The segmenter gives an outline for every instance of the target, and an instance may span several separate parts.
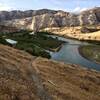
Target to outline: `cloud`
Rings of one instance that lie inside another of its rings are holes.
[[[76,7],[75,10],[74,8],[72,12],[78,13],[84,11],[88,9],[86,8]]]
[[[11,10],[11,6],[10,8],[8,5],[1,3],[0,4],[0,11],[6,11]]]

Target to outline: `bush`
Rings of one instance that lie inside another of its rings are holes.
[[[41,48],[36,46],[32,47],[30,47],[25,50],[27,52],[35,56],[39,56],[47,58],[51,58],[50,54]]]

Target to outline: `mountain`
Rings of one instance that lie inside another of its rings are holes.
[[[23,51],[17,50],[13,48],[6,46],[0,44],[0,100],[67,100],[65,99],[72,100],[100,100],[100,72],[97,72],[92,70],[84,69],[80,66],[72,64],[67,64],[61,63],[38,57],[31,56],[31,55]]]
[[[45,9],[37,10],[20,11],[10,11],[12,12],[2,11],[0,13],[0,24],[3,25],[10,26],[8,25],[15,27],[25,29],[31,29],[35,31],[37,31],[44,28],[51,27],[59,27],[74,26],[91,25],[95,25],[100,24],[100,7],[95,7],[95,8],[88,10],[82,12],[78,14],[70,13],[71,12],[66,12],[58,10],[59,11]]]
[[[40,15],[46,13],[56,13],[56,11],[46,9],[43,9],[39,10],[30,10],[24,11],[16,10],[8,12],[9,11],[0,11],[0,21],[8,20],[17,19],[25,18],[30,17],[37,15]]]

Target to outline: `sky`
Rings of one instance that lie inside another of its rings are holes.
[[[100,7],[100,0],[0,0],[0,11],[5,10],[9,11],[10,10],[32,10],[43,9],[47,8],[45,9],[61,10],[67,11],[78,12],[91,8],[96,7]]]

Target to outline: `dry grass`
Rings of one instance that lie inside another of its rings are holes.
[[[69,37],[81,40],[93,40],[100,41],[100,31],[95,32],[91,33],[81,33],[81,27],[80,26],[76,27],[64,27],[60,28],[56,27],[52,28],[47,28],[43,30],[46,31],[54,33],[60,35],[68,36]],[[100,29],[100,26],[98,26],[97,29]]]

